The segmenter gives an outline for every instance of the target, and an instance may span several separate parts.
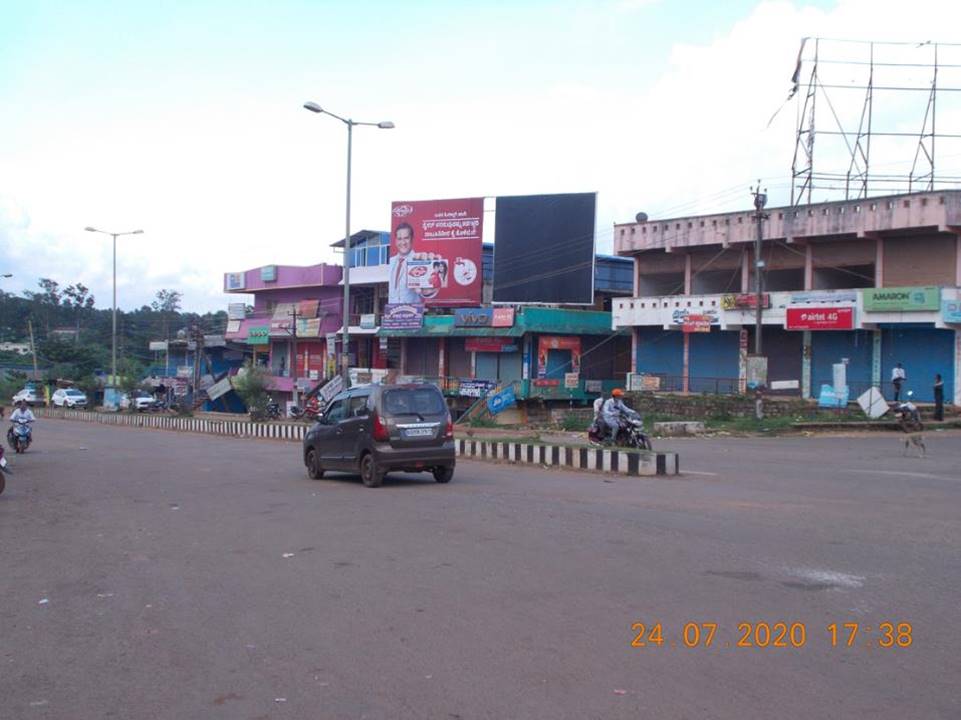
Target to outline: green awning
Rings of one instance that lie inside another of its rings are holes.
[[[509,328],[477,327],[455,327],[453,315],[425,315],[423,327],[415,330],[399,330],[382,328],[377,332],[380,337],[520,337],[528,333],[538,333],[564,335],[608,335],[613,333],[611,318],[611,313],[591,310],[572,310],[556,308],[524,307],[516,314],[514,326]]]

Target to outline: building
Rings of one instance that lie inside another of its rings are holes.
[[[481,247],[484,282],[481,307],[456,311],[430,308],[418,329],[390,329],[380,327],[388,296],[389,232],[362,230],[351,236],[350,269],[349,357],[352,376],[358,382],[377,380],[384,377],[429,379],[439,384],[449,396],[470,405],[486,389],[508,382],[517,382],[520,396],[579,401],[595,394],[604,381],[609,386],[624,382],[629,368],[629,334],[611,330],[610,312],[614,299],[631,294],[631,260],[613,256],[597,255],[595,271],[595,303],[593,307],[498,307],[496,325],[492,303],[493,244]],[[225,275],[225,291],[254,295],[253,313],[233,314],[225,338],[246,343],[254,360],[269,366],[276,399],[288,399],[292,390],[290,314],[295,307],[313,323],[308,329],[298,318],[298,378],[304,388],[335,374],[334,359],[340,351],[342,327],[342,280],[340,267],[319,265],[303,268],[271,266]],[[565,374],[579,373],[575,388],[564,388]],[[342,239],[332,246],[343,249]]]
[[[921,401],[932,401],[935,373],[943,375],[946,401],[961,405],[961,191],[940,191],[770,209],[762,226],[762,351],[768,358],[768,385],[774,390],[816,397],[823,385],[832,385],[834,365],[843,363],[852,399],[869,386],[879,386],[889,398],[892,367],[902,361],[907,372],[907,385]],[[754,346],[754,246],[757,230],[753,212],[730,213],[616,224],[613,232],[616,254],[634,259],[633,297],[614,300],[612,326],[630,330],[632,338],[631,369],[647,387],[694,392],[744,392],[749,352]]]

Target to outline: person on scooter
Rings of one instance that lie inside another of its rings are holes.
[[[27,423],[31,423],[35,422],[35,416],[29,408],[24,400],[20,399],[17,403],[16,408],[10,415],[10,420],[12,424],[8,432],[8,438],[12,436],[13,430],[13,425],[17,424],[18,422],[23,421]]]
[[[611,397],[604,402],[601,412],[601,417],[605,425],[605,440],[609,435],[611,439],[617,438],[617,433],[621,426],[621,418],[625,416],[635,417],[639,417],[638,413],[626,405],[623,401],[624,392],[621,388],[616,388],[611,392]]]

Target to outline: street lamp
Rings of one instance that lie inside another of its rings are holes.
[[[138,229],[138,230],[119,233],[113,233],[104,231],[88,226],[84,231],[99,233],[112,236],[113,240],[113,299],[112,322],[112,379],[113,387],[116,387],[117,377],[117,311],[116,288],[116,241],[118,236],[142,234],[144,230]]]
[[[351,180],[352,134],[353,126],[372,126],[382,129],[394,129],[394,122],[384,121],[375,123],[371,122],[362,122],[346,119],[322,108],[316,102],[305,102],[303,108],[318,114],[326,114],[346,124],[348,131],[347,159],[346,198],[346,217],[343,274],[344,291],[343,300],[343,315],[341,373],[345,389],[349,384],[349,375],[348,371],[349,361],[348,349],[349,335],[349,286],[350,248],[350,214]]]

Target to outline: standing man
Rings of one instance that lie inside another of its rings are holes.
[[[407,223],[401,223],[396,229],[394,234],[393,253],[389,263],[388,303],[420,303],[422,299],[420,294],[414,289],[409,288],[407,284],[407,261],[414,258],[412,253],[414,233],[412,226]]]
[[[892,372],[892,376],[891,380],[894,390],[894,401],[898,403],[900,396],[901,388],[906,378],[906,374],[901,362],[898,362]]]
[[[941,374],[935,374],[934,391],[934,399],[935,403],[934,420],[939,421],[943,421],[944,386]]]

